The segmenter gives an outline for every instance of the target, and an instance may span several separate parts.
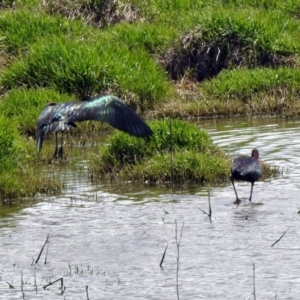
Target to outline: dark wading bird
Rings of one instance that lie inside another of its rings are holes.
[[[54,154],[54,158],[63,158],[63,137],[64,131],[72,129],[78,126],[74,123],[89,120],[93,120],[108,123],[113,127],[136,137],[149,138],[153,132],[147,124],[128,106],[117,97],[110,95],[102,95],[93,97],[81,102],[49,103],[43,110],[40,115],[37,122],[37,143],[38,153],[42,149],[44,134],[50,132],[54,132],[56,136],[56,145]],[[61,145],[59,149],[58,145],[58,133],[61,132]]]
[[[261,177],[262,173],[262,168],[260,163],[258,159],[259,159],[259,153],[257,149],[253,149],[252,152],[251,156],[242,156],[235,159],[231,167],[231,176],[230,178],[236,195],[236,199],[235,203],[238,204],[242,201],[238,198],[238,195],[234,184],[234,180],[239,180],[246,181],[251,183],[251,191],[249,201],[251,202],[254,183]]]

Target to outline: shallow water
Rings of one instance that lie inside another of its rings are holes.
[[[260,151],[261,160],[280,166],[284,170],[281,177],[254,184],[253,205],[247,201],[250,191],[250,184],[238,182],[237,189],[240,197],[244,200],[240,206],[233,205],[235,198],[231,184],[210,190],[212,210],[212,223],[200,209],[208,211],[208,194],[207,189],[195,186],[188,189],[172,191],[164,188],[148,188],[137,186],[91,186],[83,168],[79,173],[65,169],[62,174],[66,187],[61,196],[45,199],[37,204],[0,218],[0,299],[22,299],[22,288],[25,299],[87,299],[86,285],[89,299],[176,299],[176,266],[177,249],[174,236],[175,220],[178,224],[178,232],[184,224],[180,247],[179,288],[180,299],[254,299],[253,265],[255,264],[255,281],[256,299],[300,299],[300,270],[298,264],[298,254],[300,249],[299,214],[300,207],[299,198],[300,153],[299,122],[273,119],[235,119],[224,121],[200,121],[199,126],[209,132],[217,144],[233,155],[250,154],[252,148],[257,147]],[[45,265],[46,246],[38,263],[34,264],[48,234],[50,243]],[[59,281],[43,290],[44,285],[63,277],[64,288],[62,294]],[[159,265],[167,243],[168,247],[162,269]],[[275,246],[271,246],[287,230],[286,234]]]

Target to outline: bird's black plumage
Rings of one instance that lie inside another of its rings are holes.
[[[63,145],[61,145],[61,154],[57,153],[58,149],[57,140],[57,133],[66,131],[76,127],[75,123],[88,120],[93,120],[107,123],[117,129],[137,137],[147,138],[151,136],[153,132],[149,126],[128,106],[120,99],[112,95],[104,95],[100,96],[97,96],[85,101],[80,102],[50,103],[42,110],[37,122],[37,131],[38,129],[37,144],[39,153],[43,144],[43,138],[45,133],[52,132],[56,132],[56,149],[55,156],[62,156],[62,149]]]
[[[259,159],[259,153],[257,149],[253,149],[252,152],[251,156],[242,156],[235,159],[231,167],[231,176],[230,178],[233,185],[236,196],[236,203],[240,203],[240,199],[238,197],[236,189],[234,184],[234,180],[239,180],[246,181],[251,183],[251,189],[249,201],[251,201],[252,197],[253,187],[254,183],[261,177],[262,173],[262,168],[260,163],[258,159]]]

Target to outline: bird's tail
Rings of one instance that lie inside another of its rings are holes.
[[[39,128],[38,127],[37,138],[37,149],[39,153],[41,149],[42,148],[44,135],[44,131],[43,127]]]

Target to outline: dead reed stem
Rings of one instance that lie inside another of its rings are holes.
[[[203,210],[200,208],[199,209],[205,214],[209,217],[210,222],[212,222],[212,211],[210,197],[210,187],[208,187],[208,197],[209,211],[208,213]]]
[[[21,270],[21,285],[22,299],[24,300],[25,298],[25,296],[23,286],[24,282],[23,281],[23,275]]]
[[[256,296],[255,283],[255,263],[253,263],[253,292],[254,300],[256,300]]]
[[[59,281],[61,281],[61,290],[63,294],[63,278],[60,278],[56,280],[52,282],[51,282],[48,284],[44,286],[43,285],[43,289],[45,289],[49,286],[50,286],[55,283]]]
[[[271,246],[272,247],[280,241],[286,233],[288,231],[286,230],[281,236],[279,239],[274,242]]]
[[[36,272],[34,272],[34,284],[36,292],[36,295],[38,291],[37,287],[36,276]]]
[[[175,237],[177,248],[177,261],[176,278],[176,282],[177,298],[178,300],[180,299],[179,294],[179,285],[178,283],[179,279],[179,268],[180,250],[180,244],[183,231],[184,226],[184,222],[183,222],[180,233],[179,238],[178,235],[177,224],[177,220],[175,220]]]
[[[49,238],[49,234],[48,234],[45,242],[43,246],[42,247],[37,259],[36,258],[35,264],[37,264],[39,260],[44,249],[44,248],[48,242]]]
[[[162,258],[160,262],[160,266],[162,269],[162,266],[165,256],[168,246],[168,244],[167,244],[164,251]]]
[[[47,257],[48,253],[49,243],[47,243],[47,248],[45,258],[44,264],[47,264]]]
[[[88,291],[88,285],[86,285],[86,292],[87,300],[89,300]]]

